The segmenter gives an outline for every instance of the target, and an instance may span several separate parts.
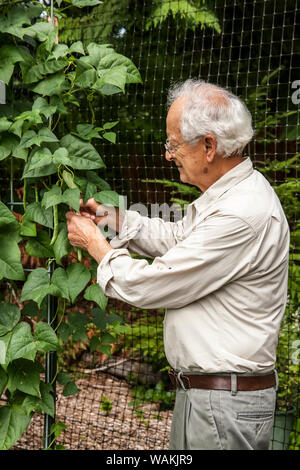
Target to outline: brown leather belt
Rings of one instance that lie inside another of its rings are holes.
[[[232,376],[230,375],[223,376],[219,375],[196,375],[184,374],[181,372],[178,373],[172,369],[168,371],[173,387],[180,387],[186,390],[191,388],[215,390],[240,391],[247,391],[262,390],[276,386],[276,378],[274,370],[270,374],[261,375],[255,375],[247,376],[232,374],[234,377],[235,383],[232,382]]]

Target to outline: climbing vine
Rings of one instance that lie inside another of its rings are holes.
[[[117,137],[113,130],[117,122],[99,122],[93,107],[93,99],[99,94],[104,97],[125,92],[125,85],[142,81],[136,66],[126,57],[118,53],[108,44],[91,43],[85,48],[80,40],[68,45],[58,42],[59,19],[66,14],[68,8],[94,7],[102,2],[98,0],[56,0],[51,18],[48,3],[14,0],[10,2],[0,2],[0,80],[6,84],[7,104],[0,105],[0,159],[4,169],[7,162],[16,174],[20,175],[22,188],[22,209],[19,215],[11,211],[5,200],[0,201],[0,284],[10,286],[10,291],[21,290],[19,302],[11,294],[9,299],[1,297],[0,306],[0,449],[9,449],[21,436],[29,424],[33,414],[44,412],[54,417],[53,385],[44,381],[44,356],[47,351],[59,351],[70,337],[87,340],[86,326],[92,322],[100,333],[92,337],[91,349],[109,353],[111,344],[117,340],[113,333],[119,329],[106,328],[122,320],[115,315],[106,313],[107,298],[95,280],[95,266],[87,253],[75,252],[68,242],[65,215],[69,208],[78,213],[80,206],[80,196],[85,201],[91,197],[104,204],[119,205],[119,196],[97,172],[106,166],[94,145],[97,140],[105,140],[114,143]],[[75,109],[79,109],[82,96],[89,102],[89,115],[85,122],[72,126],[72,120],[68,118]],[[41,265],[27,275],[22,264],[20,245],[25,244],[26,254],[41,260]],[[66,316],[66,308],[75,304],[81,295],[92,304],[89,316],[76,311]],[[45,322],[45,307],[49,295],[58,299],[54,324]],[[77,388],[69,375],[58,370],[57,378],[64,387],[65,395],[75,393]],[[62,260],[69,259],[72,251],[73,260],[66,265]],[[58,125],[63,119],[65,132],[61,135],[62,127]]]

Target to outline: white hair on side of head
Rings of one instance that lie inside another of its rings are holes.
[[[202,80],[190,79],[182,83],[173,85],[170,89],[168,95],[168,106],[170,107],[175,100],[180,97],[185,98],[181,121],[181,133],[184,140],[191,145],[197,144],[198,139],[208,134],[213,135],[217,141],[217,152],[225,157],[229,157],[235,155],[241,155],[245,147],[251,140],[254,134],[252,126],[252,117],[245,104],[236,96],[229,91],[216,85],[208,83]]]

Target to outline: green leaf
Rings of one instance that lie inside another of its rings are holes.
[[[55,242],[53,246],[54,255],[56,259],[56,263],[61,265],[61,258],[65,256],[70,252],[71,248],[70,241],[69,243],[68,236],[68,232],[66,224],[60,224],[58,235]]]
[[[20,319],[20,312],[19,308],[15,305],[5,302],[0,302],[0,336],[4,335],[13,329],[19,321]]]
[[[13,394],[17,390],[30,395],[34,396],[39,397],[40,375],[41,371],[40,366],[41,365],[25,359],[19,359],[8,365],[7,371],[8,373],[8,380],[7,387]]]
[[[73,341],[77,342],[78,341],[82,341],[84,342],[88,340],[86,328],[78,328],[74,331],[73,332],[72,337]]]
[[[79,66],[79,64],[83,66],[82,64],[88,64],[97,68],[101,60],[106,56],[115,53],[115,52],[111,45],[107,44],[103,44],[91,43],[87,45],[88,56],[78,59],[77,63]]]
[[[40,383],[40,391],[41,397],[40,408],[47,414],[54,418],[55,414],[55,404],[53,394],[53,390],[51,384],[47,384],[42,381]]]
[[[28,300],[34,300],[40,308],[41,303],[45,296],[49,294],[59,296],[63,295],[61,291],[57,285],[50,285],[50,281],[49,274],[45,268],[37,268],[30,273],[22,289],[21,302]]]
[[[12,151],[12,155],[13,157],[23,159],[25,161],[27,160],[28,152],[28,150],[23,148],[20,148],[20,146],[16,146]]]
[[[36,110],[41,114],[43,114],[47,119],[56,112],[57,107],[49,104],[45,98],[39,97],[34,101],[33,107],[32,105],[32,110]]]
[[[74,303],[77,296],[85,287],[91,278],[91,274],[85,266],[80,263],[73,263],[68,266],[66,271],[62,268],[57,268],[54,272],[52,276],[52,284],[58,286],[61,291],[61,295],[65,298],[69,298],[72,304]]]
[[[59,58],[64,57],[69,53],[69,49],[67,45],[63,44],[56,44],[52,51],[52,52],[48,59],[49,60],[53,58],[57,60]],[[64,62],[65,64],[66,66],[66,62]]]
[[[8,208],[1,200],[0,203],[0,227],[6,227],[11,224],[17,229],[17,220],[16,218]]]
[[[28,160],[24,167],[22,178],[36,177],[47,176],[57,172],[57,168],[52,159],[52,154],[48,148],[35,148],[30,155]]]
[[[18,139],[13,135],[7,133],[3,135],[2,134],[0,141],[0,160],[2,160],[9,156],[12,151],[18,146]]]
[[[36,341],[36,346],[38,350],[45,351],[55,351],[59,350],[59,344],[58,339],[53,329],[48,324],[43,322],[38,322],[34,330],[34,334]]]
[[[29,12],[29,9],[25,9],[20,6],[15,6],[8,11],[7,16],[3,15],[0,18],[0,31],[6,33],[14,35],[18,37],[22,38],[26,30],[23,26],[24,24],[29,25],[31,24],[31,20]]]
[[[1,117],[0,120],[0,132],[4,132],[4,131],[8,130],[12,123],[12,122],[7,119],[7,117]]]
[[[53,32],[54,28],[54,27],[51,22],[40,21],[42,22],[37,22],[31,26],[27,28],[26,29],[26,35],[30,36],[30,37],[38,39],[39,41],[43,41],[47,40],[49,35]]]
[[[22,112],[19,116],[15,117],[15,121],[28,121],[28,123],[33,125],[42,124],[43,122],[38,109],[35,109],[31,110]]]
[[[111,355],[111,345],[107,344],[103,344],[101,343],[97,348],[98,351],[109,356]]]
[[[25,218],[23,218],[20,225],[20,235],[28,237],[36,237],[37,235],[36,224],[33,222]]]
[[[0,80],[4,82],[6,84],[8,84],[13,74],[14,70],[14,65],[9,62],[10,61],[5,60],[1,62],[0,67]]]
[[[26,248],[26,253],[30,255],[31,256],[41,258],[51,258],[55,255],[54,254],[52,247],[50,246],[50,242],[51,240],[49,235],[48,232],[44,231],[39,231],[36,238],[31,239],[27,241]]]
[[[41,143],[42,142],[58,142],[58,140],[54,133],[47,127],[44,127],[40,129],[38,133],[38,137]]]
[[[74,82],[77,86],[84,88],[88,88],[92,86],[95,82],[97,79],[97,74],[95,68],[90,64],[82,60],[83,58],[76,60],[76,74]]]
[[[29,84],[37,82],[44,78],[44,76],[49,74],[53,74],[63,69],[67,65],[67,61],[63,59],[56,60],[52,60],[44,61],[38,64],[22,63],[21,67],[24,84]]]
[[[119,207],[120,202],[119,199],[119,194],[114,191],[108,190],[104,190],[94,195],[95,200],[100,203],[103,204]]]
[[[153,22],[154,28],[167,19],[170,12],[174,18],[180,18],[185,21],[185,26],[194,29],[201,24],[201,28],[206,26],[214,29],[219,33],[221,33],[221,28],[217,17],[213,11],[207,9],[205,6],[201,8],[194,3],[187,0],[169,0],[168,2],[160,3],[146,21],[145,29],[148,30]]]
[[[74,382],[68,382],[65,386],[63,390],[63,396],[71,396],[76,394],[80,391]]]
[[[11,446],[17,442],[24,432],[28,426],[30,422],[31,417],[24,413],[21,406],[2,406],[0,409],[0,420],[1,424],[0,431],[0,450],[8,450]]]
[[[22,50],[20,47],[10,44],[5,44],[7,45],[3,45],[0,49],[0,61],[6,60],[13,64],[24,61],[24,47]]]
[[[86,186],[85,192],[83,200],[84,205],[86,203],[88,199],[92,198],[97,192],[97,187],[94,183],[88,182]]]
[[[69,298],[68,277],[66,271],[62,268],[58,268],[53,272],[51,282],[55,285],[59,287],[61,291],[61,296],[66,299],[70,299]]]
[[[11,337],[11,333],[1,337],[0,340],[0,364],[6,364],[6,358],[7,348]]]
[[[49,228],[53,228],[53,212],[51,206],[47,209],[43,208],[39,202],[35,202],[30,204],[26,207],[25,215],[23,216],[30,220]]]
[[[29,177],[33,175],[28,174],[34,170],[38,170],[38,171],[43,173],[44,171],[44,167],[47,167],[52,164],[52,156],[50,150],[47,148],[44,148],[40,149],[35,149],[35,151],[30,160],[26,165],[24,170],[23,177]],[[41,174],[38,176],[47,176]]]
[[[102,94],[107,95],[113,94],[112,91],[114,89],[110,86],[116,87],[115,93],[122,91],[123,93],[125,92],[126,76],[127,71],[125,66],[120,66],[118,67],[114,67],[107,70],[101,70],[101,75],[97,80],[92,87]]]
[[[14,69],[14,65],[18,62],[22,62],[29,59],[31,56],[29,52],[26,48],[17,46],[10,44],[6,44],[8,45],[3,45],[0,49],[0,80],[8,84],[13,73]]]
[[[65,343],[72,334],[72,330],[71,326],[64,322],[61,322],[61,323],[58,329],[58,334],[61,340]]]
[[[93,322],[100,330],[104,330],[106,326],[106,315],[104,311],[100,308],[93,308],[91,312],[93,318]]]
[[[40,81],[38,84],[32,87],[32,91],[39,94],[43,96],[48,96],[57,95],[69,89],[69,85],[67,81],[63,72],[57,72],[57,73]]]
[[[63,430],[67,429],[67,426],[63,423],[60,421],[58,421],[51,425],[50,433],[55,435],[55,437],[59,437],[61,434]]]
[[[39,311],[38,307],[36,303],[32,301],[30,301],[24,306],[21,312],[22,316],[27,316],[32,317],[37,316],[39,315]]]
[[[68,322],[71,327],[73,332],[76,332],[77,330],[84,329],[84,327],[88,324],[90,320],[89,319],[86,315],[76,311],[74,312],[70,312],[68,316]]]
[[[21,255],[18,243],[17,233],[9,230],[9,225],[4,233],[0,229],[0,279],[4,277],[8,279],[17,280],[24,280],[24,273],[23,268],[21,262]]]
[[[61,147],[55,151],[53,155],[53,162],[54,162],[56,166],[63,165],[70,166],[73,164],[68,156],[68,151],[65,147]]]
[[[28,131],[24,133],[19,144],[20,148],[28,148],[37,143],[37,135],[35,131],[33,130],[28,130]],[[39,143],[38,144],[39,146]]]
[[[101,138],[98,131],[102,129],[100,128],[95,127],[91,124],[78,124],[76,127],[77,133],[71,133],[78,136],[82,139],[85,140],[90,140],[93,138]]]
[[[74,188],[70,189],[69,187],[63,194],[63,202],[67,204],[73,208],[76,212],[79,212],[80,206],[80,191],[78,188]]]
[[[103,125],[103,129],[105,130],[109,130],[114,127],[119,123],[119,121],[115,121],[113,122],[107,122]]]
[[[65,373],[61,373],[63,372],[59,373],[58,372],[57,378],[57,382],[61,385],[65,385],[70,382],[72,381],[72,378],[69,374]]]
[[[67,269],[68,283],[69,293],[71,302],[74,303],[77,296],[85,287],[89,281],[91,277],[90,273],[86,267],[80,263],[72,263]]]
[[[10,335],[10,340],[7,346],[6,357],[6,365],[13,361],[20,358],[33,359],[36,353],[36,349],[34,341],[31,333],[31,329],[29,323],[22,322],[17,324]]]
[[[61,139],[61,146],[66,147],[69,153],[69,157],[71,160],[73,169],[86,170],[90,170],[100,168],[105,168],[105,165],[102,159],[92,144],[85,142],[74,136],[70,134],[68,134]]]
[[[93,6],[98,5],[104,2],[100,0],[70,0],[70,4],[71,3],[75,6],[80,8],[88,6]]]
[[[107,132],[103,134],[103,138],[107,140],[112,143],[116,143],[116,133],[112,132]]]
[[[6,386],[8,378],[7,375],[1,366],[0,367],[0,397],[1,397],[4,390]]]
[[[119,69],[121,74],[124,74],[123,69],[125,69],[125,83],[142,83],[142,79],[138,70],[131,60],[129,58],[115,52],[102,58],[97,67],[98,73],[102,73],[107,70],[115,70]]]
[[[63,198],[61,188],[57,185],[52,185],[51,189],[48,191],[44,193],[41,203],[41,206],[47,209],[62,202],[63,202]]]
[[[107,304],[108,300],[99,284],[93,284],[87,288],[83,297],[87,300],[96,302],[101,309],[101,310],[105,311],[106,309]]]
[[[77,41],[70,45],[69,51],[72,53],[79,53],[83,55],[85,55],[85,53],[82,42],[81,41]]]

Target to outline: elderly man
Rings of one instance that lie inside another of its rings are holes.
[[[280,203],[274,191],[262,174],[255,170],[249,157],[242,157],[243,150],[252,138],[251,116],[243,102],[225,89],[200,81],[190,80],[170,90],[167,124],[166,158],[177,166],[181,181],[197,186],[203,194],[189,205],[185,218],[177,222],[166,222],[159,218],[143,217],[136,211],[112,212],[97,217],[102,209],[92,198],[82,209],[83,216],[67,213],[70,243],[85,249],[98,261],[98,281],[106,295],[143,308],[165,308],[164,339],[166,356],[172,368],[170,377],[177,389],[170,439],[170,449],[256,449],[268,449],[274,414],[277,382],[274,368],[279,327],[286,303],[288,270],[289,228]],[[109,244],[95,224],[108,225],[119,233]],[[130,252],[155,258],[151,265],[145,260],[131,258]]]

